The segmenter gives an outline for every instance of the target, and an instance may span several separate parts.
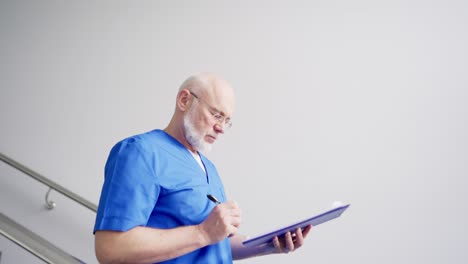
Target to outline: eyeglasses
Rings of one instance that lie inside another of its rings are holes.
[[[224,122],[225,128],[227,128],[228,129],[232,127],[232,122],[230,118],[228,118],[218,110],[207,103],[194,93],[191,91],[189,91],[189,92],[193,97],[197,99],[201,102],[208,106],[209,110],[212,115],[213,119],[219,124],[223,124]]]

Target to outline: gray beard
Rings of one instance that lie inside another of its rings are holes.
[[[197,151],[204,153],[211,151],[212,145],[204,141],[203,138],[196,130],[193,122],[192,121],[192,109],[194,108],[191,108],[188,113],[184,116],[183,123],[185,135],[186,139],[191,146]]]

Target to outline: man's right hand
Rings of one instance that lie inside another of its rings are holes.
[[[228,201],[228,202],[216,205],[205,221],[200,224],[199,227],[201,231],[204,235],[208,244],[212,244],[220,241],[226,238],[226,237],[234,235],[237,231],[241,223],[241,211],[236,202],[232,201]]]

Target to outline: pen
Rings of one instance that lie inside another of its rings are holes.
[[[217,198],[210,194],[208,194],[207,197],[208,199],[217,204],[221,204],[221,203]]]

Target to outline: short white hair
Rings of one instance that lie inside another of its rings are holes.
[[[193,75],[189,77],[181,84],[179,88],[179,92],[184,89],[187,89],[191,91],[196,90],[193,92],[199,91],[202,89],[206,89],[209,85],[209,83],[206,77],[206,74],[203,73],[199,74]]]

